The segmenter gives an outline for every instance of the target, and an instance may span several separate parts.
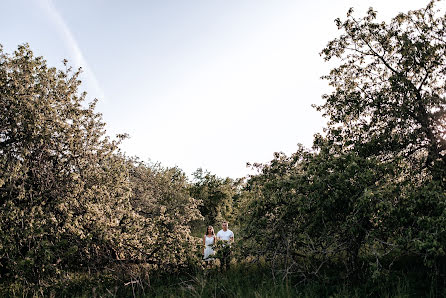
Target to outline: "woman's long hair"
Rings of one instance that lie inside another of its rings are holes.
[[[212,226],[208,226],[206,230],[205,236],[206,235],[207,237],[209,228],[211,229],[211,235],[215,235],[214,232],[214,228]]]

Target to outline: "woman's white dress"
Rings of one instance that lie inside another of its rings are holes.
[[[215,252],[212,248],[212,246],[214,243],[214,236],[210,236],[210,237],[206,235],[205,238],[205,246],[204,255],[203,259],[207,261],[209,260],[213,260],[213,258],[212,257],[208,257],[215,254]]]

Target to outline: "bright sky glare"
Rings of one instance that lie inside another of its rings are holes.
[[[50,66],[62,67],[61,61],[66,57],[74,67],[82,66],[84,71],[82,89],[88,92],[88,98],[99,98],[97,110],[102,113],[110,136],[127,132],[131,137],[123,143],[122,150],[143,160],[159,161],[163,166],[178,166],[188,174],[200,167],[220,176],[241,177],[249,173],[246,162],[266,162],[272,159],[273,152],[282,151],[289,154],[295,151],[298,143],[311,147],[313,135],[321,131],[327,121],[310,105],[322,103],[321,95],[329,90],[326,82],[319,79],[332,67],[318,55],[327,42],[339,35],[333,21],[336,17],[344,18],[348,9],[354,6],[357,17],[363,16],[370,5],[376,9],[380,20],[388,20],[399,12],[421,8],[427,4],[428,0],[316,0],[310,1],[288,0],[177,0],[155,1],[80,0],[76,1],[48,0],[2,0],[0,15],[0,43],[9,54],[19,45],[28,42],[36,55],[44,56]]]

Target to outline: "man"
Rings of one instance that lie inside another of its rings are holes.
[[[230,264],[230,257],[231,253],[230,249],[230,245],[234,240],[234,233],[230,230],[228,228],[228,222],[224,221],[223,223],[222,221],[222,228],[217,234],[217,241],[224,241],[228,242],[228,246],[224,245],[223,251],[223,255],[221,261],[221,269],[225,268],[226,270],[229,269]]]

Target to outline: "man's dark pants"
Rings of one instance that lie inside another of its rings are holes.
[[[225,247],[222,253],[221,265],[220,267],[221,269],[225,268],[225,270],[228,270],[230,266],[231,254],[231,248],[228,246],[229,247]]]

